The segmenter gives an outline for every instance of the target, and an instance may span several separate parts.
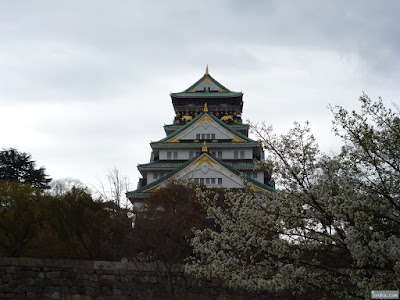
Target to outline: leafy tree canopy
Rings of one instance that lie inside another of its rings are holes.
[[[39,168],[36,167],[36,163],[31,159],[31,155],[23,152],[20,152],[13,148],[8,149],[3,149],[0,153],[0,180],[11,181],[18,181],[22,183],[27,183],[42,190],[48,188],[51,180],[45,172],[45,170],[43,167]]]

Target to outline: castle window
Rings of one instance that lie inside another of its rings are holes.
[[[210,134],[206,134],[206,139],[209,140],[210,138]]]
[[[154,172],[153,174],[153,178],[156,180],[164,176],[164,172]]]
[[[196,139],[199,140],[200,138],[200,134],[196,134]]]
[[[190,151],[189,154],[189,159],[193,158],[194,156],[194,151]]]
[[[173,152],[173,157],[174,159],[178,159],[178,152]]]
[[[218,178],[218,185],[222,185],[222,178]]]
[[[201,139],[203,139],[204,140],[206,135],[205,134],[201,134]]]
[[[172,153],[168,151],[167,154],[167,159],[170,159],[168,160],[172,159]]]
[[[210,178],[206,178],[206,184],[210,184]]]
[[[243,159],[245,158],[245,151],[240,151],[240,158]]]
[[[238,159],[238,151],[234,151],[234,159]]]
[[[214,184],[216,183],[216,179],[215,178],[211,178],[211,184],[215,185]]]
[[[215,139],[215,134],[211,134],[211,139]]]
[[[218,151],[218,153],[217,157],[220,159],[222,159],[222,151]]]

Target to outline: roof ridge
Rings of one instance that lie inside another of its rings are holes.
[[[230,90],[213,78],[210,74],[206,73],[198,80],[188,88],[182,92],[180,93],[184,93],[191,92],[191,91],[195,86],[199,84],[207,78],[223,90],[225,91],[223,92],[231,92]]]

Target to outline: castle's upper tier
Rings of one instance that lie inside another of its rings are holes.
[[[214,79],[208,72],[208,66],[204,75],[204,76],[183,92],[175,93],[170,93],[175,113],[175,122],[182,121],[182,116],[194,117],[202,111],[206,102],[210,112],[217,116],[222,117],[227,115],[232,116],[232,121],[240,122],[243,105],[243,93],[231,91]]]

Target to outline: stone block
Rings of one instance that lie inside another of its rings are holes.
[[[36,293],[34,292],[27,292],[26,294],[26,298],[29,299],[37,299]]]
[[[112,296],[112,292],[111,289],[110,289],[106,287],[102,287],[101,290],[101,295],[104,296]]]
[[[2,285],[0,287],[0,293],[6,293],[10,291],[10,289],[8,285],[6,284]],[[1,300],[1,296],[0,298]]]
[[[66,273],[65,278],[72,280],[77,278],[77,276],[76,272],[69,271],[67,272]]]
[[[121,291],[117,289],[113,289],[113,295],[122,295]]]
[[[85,280],[87,280],[89,277],[89,275],[87,274],[82,274],[81,278]]]
[[[61,297],[58,291],[55,292],[51,294],[51,299],[55,299],[56,300],[61,299]]]
[[[105,279],[99,281],[99,286],[101,287],[105,287],[109,289],[112,289],[113,287],[113,282],[109,280]]]
[[[116,280],[115,279],[115,275],[104,275],[104,277],[103,275],[104,279],[112,281]]]
[[[15,266],[10,266],[6,268],[6,272],[9,273],[16,273],[16,270]]]
[[[94,275],[90,275],[88,279],[90,281],[95,282],[93,281],[98,281],[98,275],[96,274],[92,274]]]
[[[91,287],[86,287],[85,294],[90,296],[94,296],[96,295],[95,290]]]
[[[155,276],[149,276],[148,278],[148,282],[152,283],[153,284],[158,283],[157,277]]]
[[[26,282],[28,286],[29,285],[30,286],[34,286],[36,284],[36,280],[32,278],[28,278]]]
[[[13,279],[11,275],[12,274],[7,274],[5,275],[4,275],[2,279],[4,280],[2,281],[6,283],[12,281]]]
[[[43,288],[43,293],[45,294],[49,294],[49,295],[53,293],[55,291],[55,287],[51,285],[45,285]]]

